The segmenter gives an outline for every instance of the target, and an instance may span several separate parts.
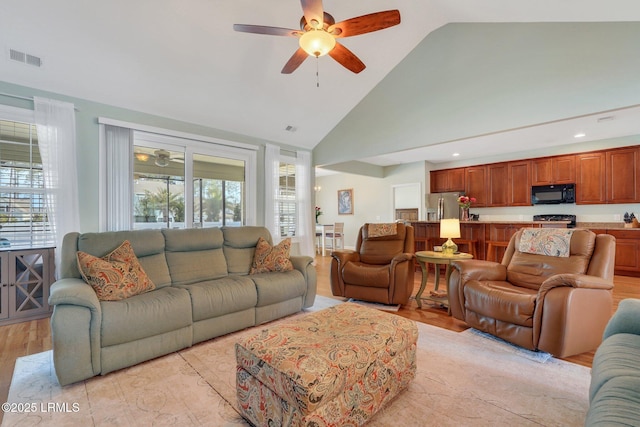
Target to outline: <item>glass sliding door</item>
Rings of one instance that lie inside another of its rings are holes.
[[[161,228],[185,228],[185,156],[183,151],[134,145],[133,188],[134,229]]]
[[[194,153],[192,166],[193,180],[193,227],[241,226],[245,224],[245,161],[221,157],[215,155]]]

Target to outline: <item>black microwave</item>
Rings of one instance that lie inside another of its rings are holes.
[[[531,200],[533,205],[548,204],[575,203],[575,184],[559,184],[555,185],[531,186]]]

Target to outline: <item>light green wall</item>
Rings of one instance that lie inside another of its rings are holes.
[[[384,167],[384,177],[375,177],[345,173],[316,177],[316,185],[321,187],[320,191],[316,191],[316,206],[321,207],[324,214],[320,217],[319,222],[325,224],[340,222],[345,222],[345,246],[354,248],[359,228],[365,223],[394,222],[393,209],[392,190],[394,185],[420,183],[423,193],[425,188],[425,162],[417,162],[409,164],[388,167]],[[337,190],[353,188],[354,195],[353,199],[354,209],[354,215],[338,215]]]
[[[257,194],[257,220],[259,224],[263,224],[264,198],[263,182],[264,168],[264,141],[215,129],[162,117],[93,102],[85,100],[16,85],[0,81],[0,91],[8,94],[27,97],[39,96],[73,103],[77,109],[76,116],[76,122],[78,153],[77,159],[78,163],[80,207],[81,232],[97,231],[99,227],[98,216],[99,160],[98,156],[99,134],[98,117],[103,117],[199,135],[259,146],[257,164],[258,189]],[[33,102],[0,95],[0,104],[8,105],[22,108],[33,109]]]
[[[620,23],[474,23],[449,24],[431,33],[356,106],[314,149],[315,164],[327,165],[489,133],[607,110],[640,104],[640,57],[638,50],[640,22]]]

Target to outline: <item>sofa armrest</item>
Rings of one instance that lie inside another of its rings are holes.
[[[59,280],[52,284],[50,289],[49,304],[52,306],[64,304],[76,305],[85,307],[98,314],[101,310],[99,301],[93,288],[81,279],[75,278],[65,278]]]
[[[317,277],[316,270],[313,264],[314,259],[309,256],[290,256],[290,259],[293,265],[294,269],[300,271],[303,275],[307,286],[307,290],[304,297],[303,308],[307,308],[313,306],[317,290]]]
[[[52,285],[50,291],[49,302],[53,307],[53,313],[51,319],[51,329],[54,365],[57,378],[61,385],[65,385],[86,379],[101,373],[101,332],[102,316],[101,305],[93,288],[82,280],[77,278],[65,278],[57,281]]]
[[[640,335],[640,299],[624,299],[619,304],[617,310],[612,317],[606,327],[603,336],[603,340],[612,335],[620,333],[626,333]]]

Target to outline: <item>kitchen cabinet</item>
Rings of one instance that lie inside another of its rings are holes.
[[[508,163],[508,177],[507,188],[508,192],[507,203],[508,206],[527,206],[531,205],[531,161],[515,161]]]
[[[640,185],[640,161],[639,157],[640,151],[639,147],[631,147],[631,148],[608,150],[605,154],[606,163],[605,168],[605,176],[606,198],[607,203],[635,203],[640,202],[640,190],[637,185]]]
[[[498,163],[496,164],[491,164],[487,165],[487,201],[486,206],[492,207],[495,206],[507,206],[508,190],[509,185],[508,174],[508,163]]]
[[[615,264],[615,274],[627,276],[640,276],[640,229],[591,229],[597,234],[608,234],[613,235],[616,239]]]
[[[574,155],[567,155],[565,156],[558,156],[535,159],[531,160],[531,185],[549,185],[556,184],[575,183],[576,179],[576,160]]]
[[[48,302],[50,286],[53,282],[54,262],[54,248],[39,248],[38,249],[8,250],[0,252],[0,325],[50,316],[50,309]]]
[[[606,157],[605,152],[590,152],[576,155],[576,204],[602,204],[606,203],[605,177],[606,161]]]
[[[465,190],[465,168],[458,168],[456,169],[452,169],[433,171],[430,174],[430,190],[432,193],[441,192],[448,192],[457,191],[461,192]]]
[[[487,192],[487,165],[480,165],[482,166],[465,167],[465,179],[466,185],[465,190],[465,194],[470,197],[474,197],[477,201],[471,207],[483,207],[487,206],[488,199]]]

